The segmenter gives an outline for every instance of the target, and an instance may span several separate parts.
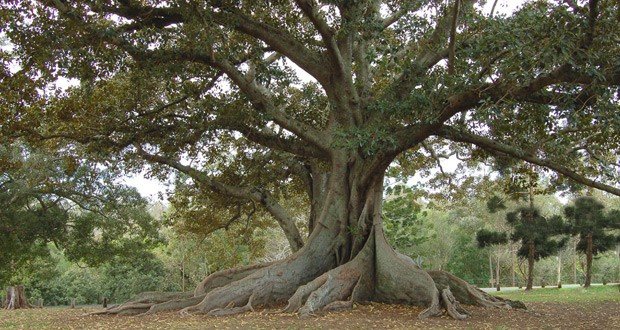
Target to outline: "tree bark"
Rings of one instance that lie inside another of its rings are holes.
[[[528,276],[527,280],[526,291],[528,291],[532,290],[533,286],[534,269],[535,257],[535,246],[533,241],[529,241],[528,246]]]
[[[586,274],[585,279],[584,288],[589,288],[591,284],[591,270],[593,255],[593,237],[592,233],[589,233],[586,238],[587,242],[586,253]]]
[[[6,295],[5,304],[4,302],[5,309],[10,310],[18,309],[33,308],[28,302],[26,296],[25,289],[23,285],[18,285],[16,286],[11,286],[7,288]]]

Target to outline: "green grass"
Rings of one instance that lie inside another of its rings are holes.
[[[525,302],[559,302],[568,303],[591,302],[609,301],[620,302],[620,285],[609,285],[605,286],[594,286],[588,289],[578,288],[540,288],[527,292],[523,290],[504,292],[491,292],[491,294],[501,297],[513,300],[517,300]]]

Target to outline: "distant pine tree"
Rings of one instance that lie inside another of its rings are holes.
[[[576,249],[586,255],[586,275],[584,287],[588,288],[591,284],[591,269],[593,256],[606,251],[614,247],[620,240],[620,235],[615,235],[609,231],[616,229],[620,229],[620,210],[612,210],[607,213],[604,212],[604,205],[592,197],[580,197],[575,200],[573,205],[565,207],[564,212],[569,224],[566,229],[566,232],[572,235],[579,235],[579,240]]]
[[[561,216],[543,217],[540,213],[538,209],[531,207],[521,207],[514,211],[510,212],[506,215],[506,221],[513,229],[509,239],[513,242],[521,244],[517,253],[518,256],[528,260],[528,274],[526,290],[531,290],[533,285],[533,269],[535,261],[549,256],[555,253],[566,244],[567,237],[561,237],[557,239],[557,235],[563,235],[566,231],[566,226],[562,220]],[[477,232],[477,238],[478,246],[482,248],[488,246],[508,243],[508,234],[504,232],[499,232],[483,229]],[[506,208],[501,198],[494,196],[486,203],[490,213],[493,213]]]

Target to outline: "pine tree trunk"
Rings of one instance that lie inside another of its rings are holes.
[[[491,251],[489,251],[489,281],[490,287],[494,287],[495,285],[494,274],[493,270],[492,255]]]
[[[6,309],[10,310],[19,309],[29,308],[33,307],[28,303],[26,296],[25,289],[23,285],[18,285],[16,286],[11,286],[7,288],[6,295],[5,303],[4,304]]]
[[[558,260],[557,275],[557,286],[558,288],[562,288],[561,272],[562,270],[562,261],[561,256],[558,255],[557,260]]]
[[[578,284],[577,273],[578,253],[577,255],[577,242],[575,239],[575,242],[573,246],[573,282],[574,284]]]
[[[591,284],[591,270],[593,254],[593,238],[592,233],[589,233],[586,238],[587,242],[586,259],[586,275],[585,279],[584,288],[589,288]]]
[[[501,290],[500,283],[500,261],[499,254],[496,258],[496,291],[500,291]]]
[[[526,291],[532,290],[533,286],[534,269],[535,257],[535,248],[534,243],[535,242],[531,241],[528,244],[528,276],[527,280]]]
[[[515,264],[515,252],[512,245],[512,241],[510,244],[511,265],[511,281],[512,287],[516,287],[516,283]]]

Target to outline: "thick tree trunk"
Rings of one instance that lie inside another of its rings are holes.
[[[533,241],[528,242],[528,275],[527,280],[526,291],[532,290],[533,286],[534,269],[535,257],[535,246]]]
[[[591,284],[591,270],[593,255],[593,238],[592,233],[589,233],[586,238],[587,242],[586,251],[586,270],[584,288],[589,288]]]
[[[33,308],[28,302],[26,296],[25,289],[23,285],[18,285],[16,286],[11,286],[7,288],[5,301],[4,305],[7,310],[21,309],[28,308]]]
[[[321,311],[351,308],[354,302],[372,301],[418,305],[428,307],[420,316],[424,317],[442,314],[444,309],[451,316],[461,320],[468,315],[457,302],[496,307],[511,307],[509,302],[492,297],[461,280],[444,272],[428,273],[417,266],[410,258],[396,252],[390,247],[382,231],[381,208],[383,193],[383,173],[365,173],[367,166],[360,158],[354,161],[347,157],[340,157],[330,172],[326,193],[313,192],[324,199],[314,205],[312,226],[313,230],[306,243],[301,249],[285,259],[264,265],[250,266],[214,273],[201,282],[192,295],[174,294],[157,294],[141,297],[131,302],[107,310],[101,313],[125,314],[152,313],[164,310],[181,309],[181,313],[205,313],[209,315],[228,315],[252,310],[257,306],[273,305],[286,303],[285,312],[296,312],[302,315],[312,315]]]

